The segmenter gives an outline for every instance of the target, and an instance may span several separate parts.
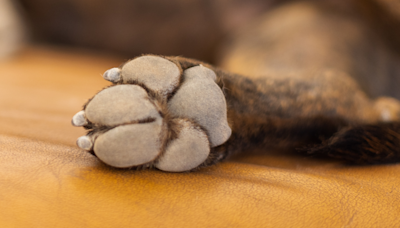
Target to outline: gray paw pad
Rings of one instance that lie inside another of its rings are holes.
[[[94,151],[97,157],[105,163],[114,167],[124,168],[141,165],[153,161],[158,156],[161,151],[162,142],[160,141],[162,128],[162,120],[160,119],[150,123],[134,124],[120,126],[108,131],[97,138],[94,145]]]
[[[85,110],[86,118],[93,123],[110,126],[122,124],[147,118],[160,118],[159,114],[153,103],[149,99],[146,91],[142,87],[135,85],[118,85],[116,86],[110,87],[100,92],[90,101]]]
[[[222,144],[227,141],[231,134],[231,130],[227,122],[227,108],[225,98],[221,90],[215,82],[216,76],[212,70],[202,66],[197,66],[189,69],[184,72],[184,81],[174,96],[169,102],[168,107],[173,116],[186,118],[194,120],[208,131],[211,147],[214,147]]]
[[[174,172],[178,172],[187,171],[197,167],[204,162],[207,158],[210,152],[210,148],[207,136],[204,131],[187,120],[181,119],[178,123],[180,126],[181,130],[176,139],[169,143],[164,154],[155,165],[159,169],[165,171]]]
[[[158,92],[165,96],[170,93],[178,86],[180,79],[180,71],[178,67],[172,62],[163,58],[155,56],[142,56],[131,61],[127,63],[123,66],[121,71],[122,77],[123,82],[127,82],[130,80],[134,80],[140,82],[144,84],[150,89],[154,91]]]

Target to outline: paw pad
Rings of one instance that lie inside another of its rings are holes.
[[[180,131],[176,139],[170,142],[166,149],[165,153],[159,160],[155,165],[158,169],[171,172],[180,172],[190,170],[197,167],[204,162],[207,158],[210,152],[210,147],[209,142],[207,136],[204,131],[201,130],[201,128],[187,120],[181,119],[176,122],[180,129]]]
[[[99,159],[111,166],[122,168],[140,166],[154,166],[161,170],[173,172],[180,172],[194,169],[203,163],[208,157],[210,153],[210,148],[220,145],[227,141],[231,134],[231,130],[227,122],[227,110],[225,98],[219,86],[215,83],[217,76],[211,69],[201,66],[192,67],[182,72],[180,66],[164,58],[155,56],[142,56],[126,63],[121,69],[113,68],[105,72],[103,76],[105,79],[118,84],[107,88],[97,94],[89,101],[84,110],[77,113],[72,120],[73,126],[84,126],[93,130],[86,136],[80,137],[77,141],[78,146],[86,150],[93,150]],[[161,96],[149,96],[147,91]]]
[[[160,57],[154,56],[142,56],[126,63],[122,68],[121,73],[123,82],[127,83],[131,81],[135,81],[139,82],[143,84],[148,88],[163,95],[166,95],[172,92],[179,84],[181,72],[177,65],[170,61],[166,59]]]
[[[88,104],[85,110],[86,118],[91,122],[102,125],[112,126],[137,121],[148,118],[160,118],[159,114],[155,106],[150,100],[146,91],[138,85],[117,85],[103,90],[96,95],[94,97]]]
[[[221,90],[215,82],[216,76],[212,70],[202,66],[197,66],[188,69],[184,73],[184,81],[175,95],[168,104],[168,107],[170,111],[174,116],[183,117],[194,120],[208,131],[210,138],[210,144],[213,147],[223,144],[231,135],[231,130],[227,122],[227,111],[225,98]]]
[[[96,140],[93,149],[98,158],[107,164],[116,167],[122,168],[142,165],[152,161],[159,155],[162,144],[160,140],[160,136],[162,132],[162,122],[159,118],[159,120],[149,123],[124,125],[112,129],[99,136]]]

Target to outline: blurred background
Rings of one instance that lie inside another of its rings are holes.
[[[21,43],[28,41],[32,43],[61,45],[67,47],[77,47],[110,53],[130,58],[145,53],[153,53],[165,55],[180,55],[214,63],[218,60],[220,47],[239,31],[264,14],[283,4],[287,4],[294,1],[285,0],[140,0],[0,0],[0,52],[3,57],[16,51]],[[400,2],[393,0],[319,0],[332,9],[360,17],[385,36],[388,42],[393,43],[395,48],[399,49],[400,26],[398,18],[400,18]]]

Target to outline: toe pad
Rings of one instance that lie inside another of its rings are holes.
[[[181,130],[176,139],[169,143],[164,154],[163,155],[155,166],[159,169],[164,171],[173,172],[179,172],[188,171],[199,166],[201,164],[206,160],[210,152],[210,147],[207,136],[200,128],[187,120],[182,119],[177,122]]]
[[[155,106],[151,103],[145,90],[139,86],[135,85],[117,85],[103,90],[99,93],[90,101],[85,110],[87,119],[92,122],[97,124],[110,126],[122,124],[149,118],[159,118],[159,114]]]
[[[125,64],[122,68],[122,77],[124,82],[127,82],[131,80],[137,81],[146,85],[150,89],[154,91],[158,92],[165,96],[170,93],[178,86],[180,79],[181,72],[177,65],[170,61],[161,57],[153,56],[142,56],[131,61]]]
[[[202,66],[198,66],[187,69],[184,73],[184,81],[175,95],[169,102],[168,107],[171,113],[176,117],[181,117],[191,119],[207,130],[210,140],[211,146],[214,147],[223,144],[231,136],[231,130],[227,121],[227,107],[225,98],[219,86],[215,83],[216,77],[215,73],[211,70]]]
[[[153,161],[158,156],[161,151],[162,142],[160,141],[162,128],[162,123],[161,118],[151,123],[133,124],[120,126],[110,130],[97,138],[94,145],[94,151],[97,157],[105,163],[114,167],[123,168],[131,167],[141,165]]]

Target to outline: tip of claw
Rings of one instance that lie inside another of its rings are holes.
[[[108,81],[112,82],[116,82],[120,81],[121,78],[120,75],[121,70],[118,68],[113,68],[108,70],[103,74],[103,78]]]
[[[87,136],[82,136],[78,138],[76,142],[77,146],[80,147],[80,148],[88,151],[92,149],[93,145],[92,140]]]
[[[83,111],[79,111],[81,112],[76,113],[73,117],[71,122],[73,126],[75,126],[80,127],[85,125],[88,124],[87,119],[86,121],[85,112]]]

